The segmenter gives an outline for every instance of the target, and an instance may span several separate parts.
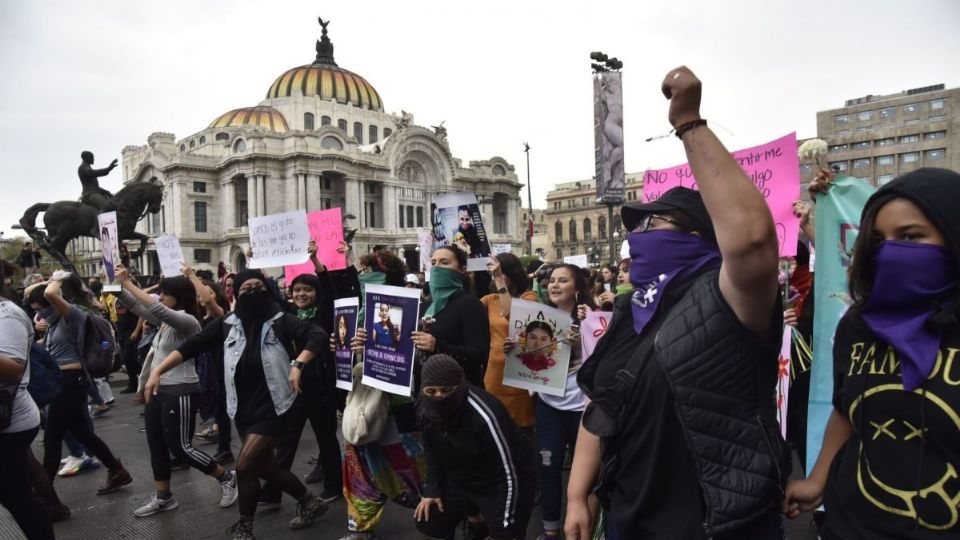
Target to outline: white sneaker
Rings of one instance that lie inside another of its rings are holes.
[[[220,483],[222,495],[219,504],[221,508],[227,508],[233,505],[238,500],[238,493],[236,471],[231,471],[232,477],[230,481]]]
[[[157,513],[172,510],[177,508],[178,504],[172,495],[169,499],[163,500],[154,495],[149,502],[137,509],[134,513],[136,517],[145,517],[153,515]]]
[[[71,455],[64,460],[60,469],[57,474],[60,477],[68,477],[77,474],[81,469],[87,458],[87,456],[83,455],[79,457],[75,457]]]

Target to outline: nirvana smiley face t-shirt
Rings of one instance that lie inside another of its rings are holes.
[[[833,460],[824,496],[828,530],[841,538],[902,539],[929,539],[960,538],[960,348],[960,327],[955,326],[943,336],[933,370],[922,386],[911,392],[903,391],[900,356],[867,327],[858,310],[850,310],[838,325],[834,346],[834,386],[833,405],[853,426],[852,434]]]

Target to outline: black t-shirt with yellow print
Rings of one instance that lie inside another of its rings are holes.
[[[851,310],[839,321],[834,344],[834,408],[853,424],[853,432],[832,463],[824,496],[829,533],[844,539],[931,539],[960,538],[960,357],[960,325],[955,326],[943,338],[933,371],[921,387],[910,393],[903,391],[899,355],[868,328],[858,310]]]

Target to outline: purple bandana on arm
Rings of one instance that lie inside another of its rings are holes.
[[[955,263],[948,251],[940,246],[910,242],[886,241],[877,249],[874,260],[876,275],[870,296],[862,309],[862,318],[870,329],[900,355],[904,391],[912,391],[920,386],[932,371],[937,356],[941,338],[926,325],[927,320],[940,309],[942,303],[949,300],[957,285],[957,271]]]
[[[722,260],[717,246],[697,236],[675,230],[654,230],[646,232],[629,233],[628,238],[631,258],[630,267],[630,282],[635,288],[631,300],[634,329],[639,336],[652,318],[664,293],[672,283],[680,284],[703,272],[714,270],[720,267]]]

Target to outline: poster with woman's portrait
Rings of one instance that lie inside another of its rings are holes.
[[[460,192],[442,194],[434,197],[431,208],[434,243],[434,249],[450,245],[456,245],[467,253],[468,259],[467,271],[484,271],[492,253],[475,194],[470,192]]]
[[[563,397],[572,350],[567,339],[571,336],[571,314],[536,302],[514,299],[511,305],[509,335],[515,346],[507,355],[504,372],[503,384],[509,386]]]
[[[359,304],[359,298],[344,298],[335,300],[334,305],[334,330],[333,337],[336,367],[336,387],[348,391],[352,390],[353,378],[353,353],[351,347],[352,340],[356,333]]]
[[[416,328],[419,311],[420,290],[382,285],[367,284],[365,288],[364,309],[365,318],[364,326],[367,336],[363,356],[363,383],[378,389],[400,395],[411,396],[413,377],[414,347],[412,335]]]
[[[121,288],[119,283],[116,279],[116,265],[120,263],[119,244],[117,225],[117,216],[115,211],[98,215],[98,228],[100,232],[100,237],[105,279],[103,291],[120,291]]]

